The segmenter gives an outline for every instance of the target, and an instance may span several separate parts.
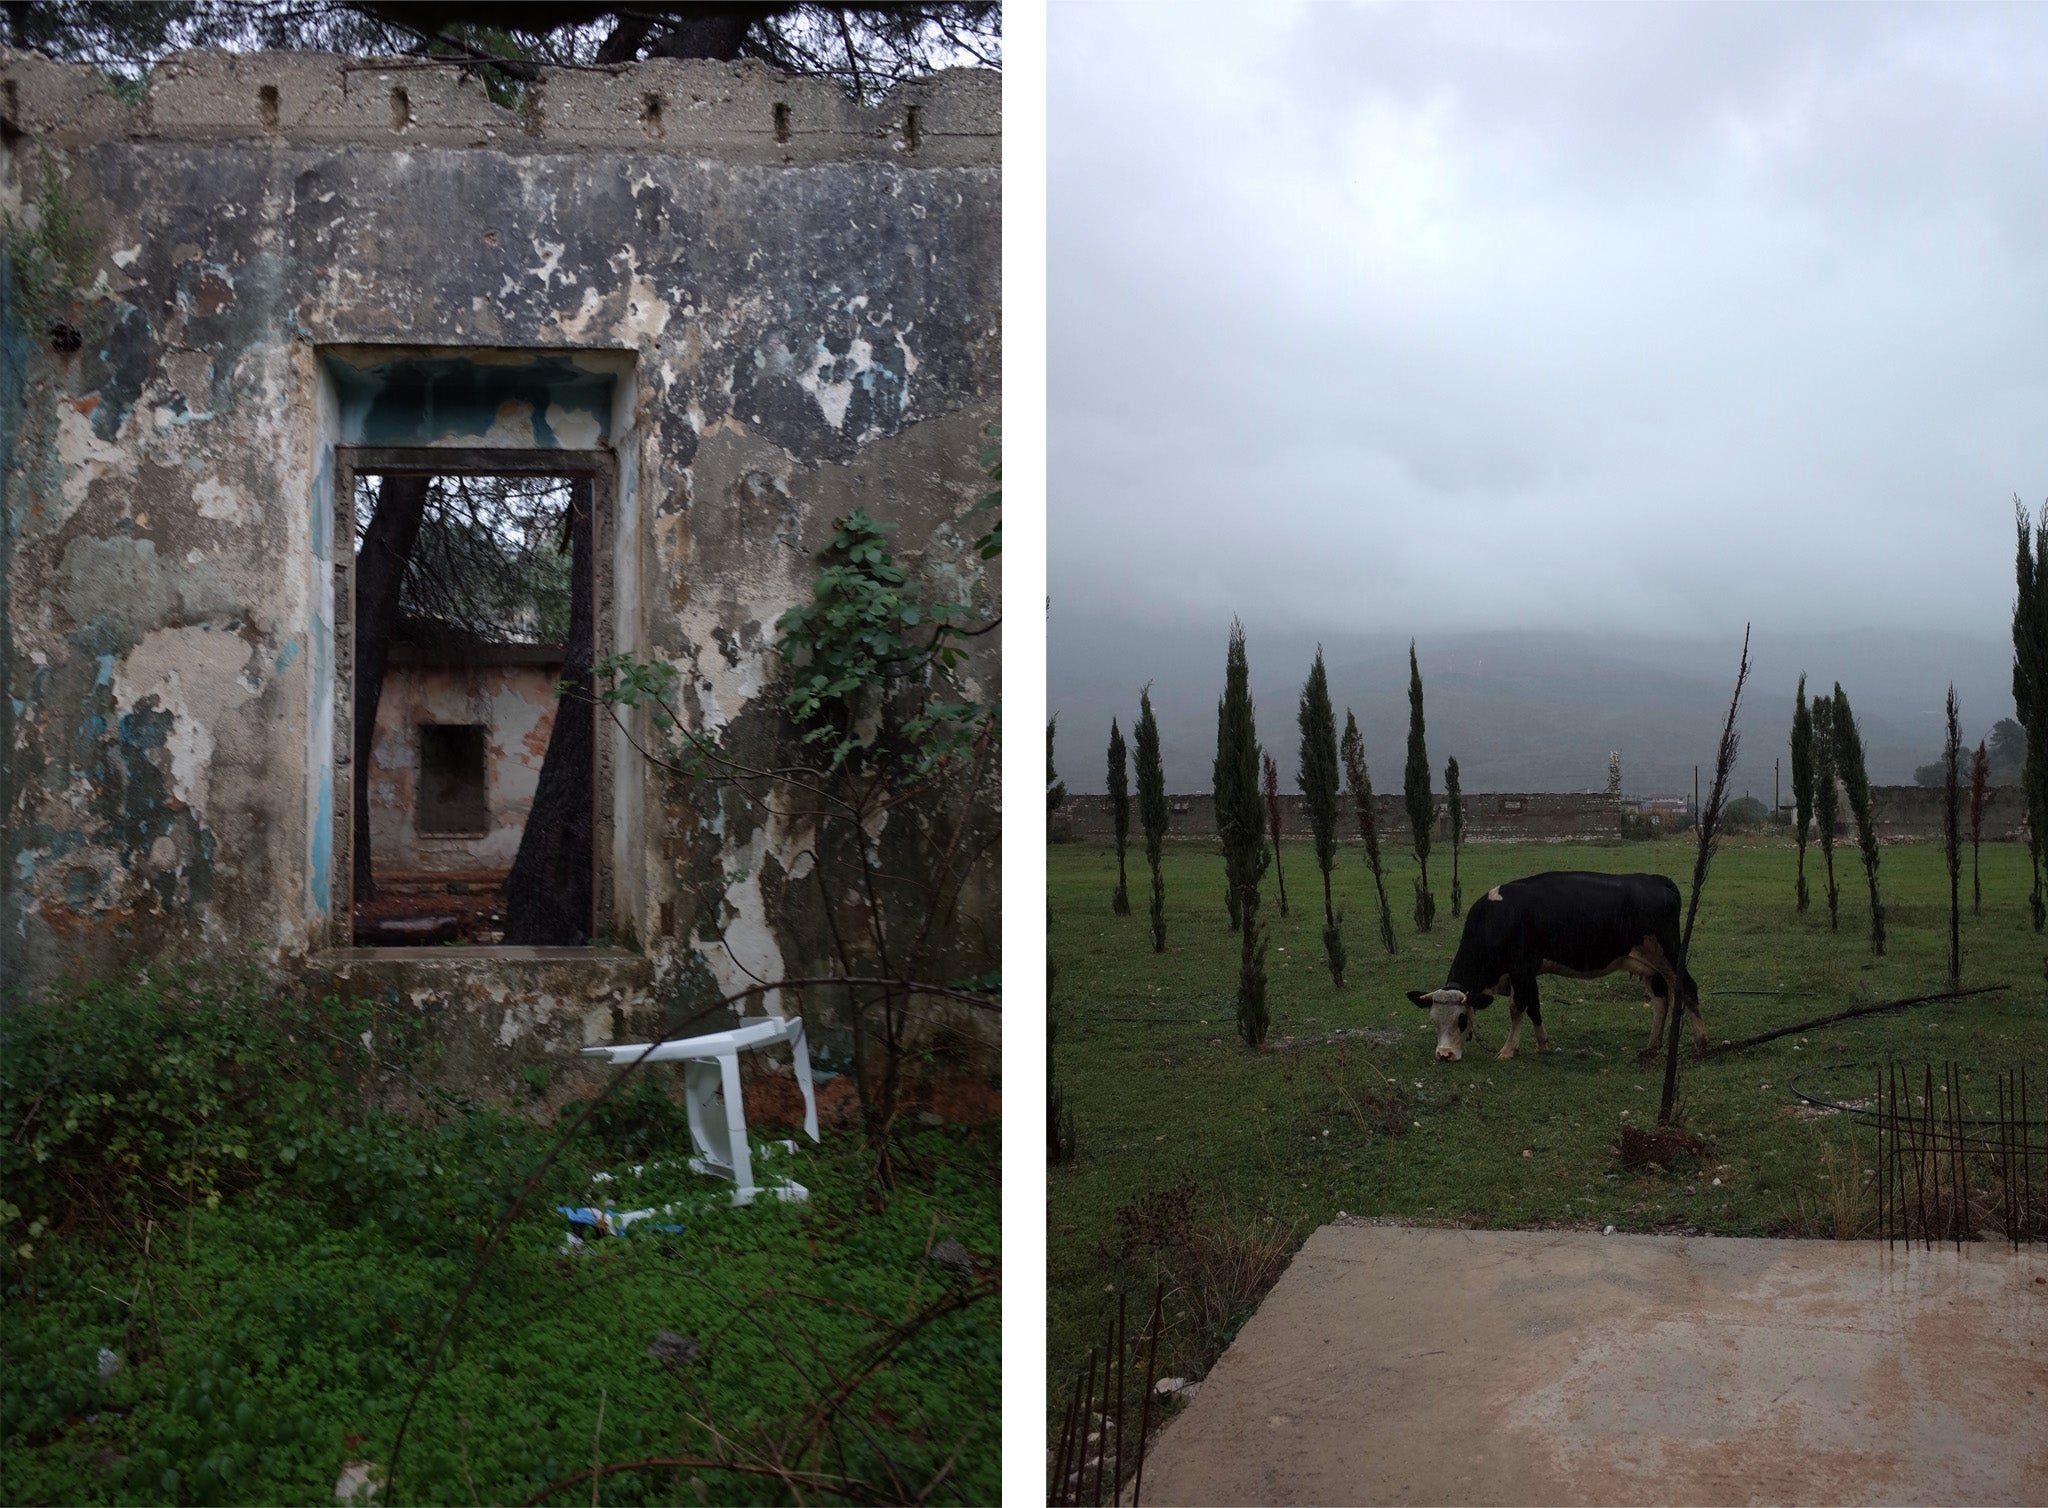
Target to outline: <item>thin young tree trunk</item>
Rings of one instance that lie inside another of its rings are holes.
[[[1705,810],[1698,813],[1696,858],[1669,1006],[1670,1019],[1658,1120],[1660,1126],[1672,1125],[1676,1111],[1677,1065],[1681,1018],[1688,1013],[1685,983],[1689,976],[1689,957],[1700,898],[1719,839],[1728,783],[1738,754],[1740,737],[1735,725],[1749,669],[1749,628],[1747,624],[1738,675],[1717,751],[1714,780]]]
[[[580,945],[590,941],[593,929],[593,786],[595,726],[592,671],[594,628],[592,563],[594,492],[589,479],[570,484],[571,589],[570,626],[561,678],[574,688],[561,695],[533,801],[505,890],[505,943],[521,945]]]
[[[375,899],[370,828],[369,781],[377,713],[388,666],[391,641],[398,625],[401,593],[421,527],[430,478],[422,476],[386,476],[380,479],[378,503],[357,553],[355,577],[356,667],[353,719],[353,895],[357,905]]]
[[[1950,683],[1945,703],[1946,737],[1944,752],[1944,854],[1951,887],[1951,928],[1949,970],[1951,988],[1958,987],[1960,978],[1960,841],[1962,821],[1962,752],[1960,740],[1959,708],[1954,686]]]

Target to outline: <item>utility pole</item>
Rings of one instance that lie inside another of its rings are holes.
[[[1772,807],[1772,816],[1774,821],[1780,806],[1780,760],[1774,757],[1774,799]]]
[[[1693,814],[1695,825],[1699,822],[1699,768],[1696,763],[1694,770],[1694,791]]]

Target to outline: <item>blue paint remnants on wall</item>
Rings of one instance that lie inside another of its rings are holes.
[[[418,446],[465,440],[483,443],[494,427],[508,421],[529,426],[532,445],[542,449],[573,448],[555,430],[565,414],[594,425],[598,443],[608,440],[616,377],[612,372],[591,370],[565,355],[522,353],[522,360],[504,363],[461,356],[402,356],[371,362],[330,352],[323,358],[333,380],[339,404],[341,443],[385,447]]]

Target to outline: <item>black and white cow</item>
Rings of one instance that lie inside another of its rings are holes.
[[[1537,975],[1548,973],[1587,980],[1623,970],[1649,983],[1653,1020],[1646,1053],[1661,1042],[1668,1004],[1675,993],[1688,1016],[1700,1052],[1708,1045],[1695,982],[1688,971],[1680,981],[1676,967],[1680,937],[1680,896],[1675,882],[1660,875],[1553,872],[1496,885],[1472,905],[1444,986],[1434,991],[1410,991],[1407,998],[1430,1013],[1438,1034],[1437,1059],[1459,1061],[1464,1043],[1473,1035],[1473,1013],[1500,995],[1511,995],[1511,1026],[1498,1059],[1514,1056],[1524,1013],[1533,1022],[1538,1052],[1550,1050],[1539,1003]]]

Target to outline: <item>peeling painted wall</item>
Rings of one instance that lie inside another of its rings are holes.
[[[26,236],[52,183],[89,229],[93,250],[83,348],[69,353],[11,286],[0,316],[6,360],[0,604],[5,604],[0,971],[28,984],[138,956],[258,949],[278,968],[378,979],[375,962],[317,956],[331,895],[326,814],[333,810],[334,585],[328,531],[336,445],[463,445],[611,452],[618,480],[613,613],[617,647],[676,665],[696,725],[759,755],[786,748],[773,622],[804,596],[834,519],[858,505],[900,524],[895,547],[990,605],[998,590],[957,521],[987,486],[974,462],[1000,398],[1000,89],[993,74],[940,74],[871,109],[759,67],[664,62],[546,77],[522,113],[497,108],[460,70],[368,64],[317,54],[181,55],[157,68],[140,105],[122,105],[91,70],[0,52],[0,211]],[[622,956],[602,966],[548,961],[548,986],[519,1005],[581,1023],[599,998],[653,1000],[826,962],[821,927],[799,896],[800,835],[774,830],[741,801],[676,794],[620,748],[615,834]],[[992,873],[974,883],[954,962],[993,967],[998,908]],[[519,994],[522,963],[465,963],[486,1039],[507,1030],[486,1002]],[[976,641],[974,695],[996,699],[997,642]],[[741,891],[709,904],[695,876],[743,872]]]
[[[376,876],[491,873],[501,877],[512,868],[534,796],[554,720],[559,663],[552,669],[531,665],[493,665],[459,669],[410,665],[392,667],[379,701],[369,783],[371,850]],[[487,829],[477,836],[422,832],[417,818],[422,724],[464,724],[484,727]]]

